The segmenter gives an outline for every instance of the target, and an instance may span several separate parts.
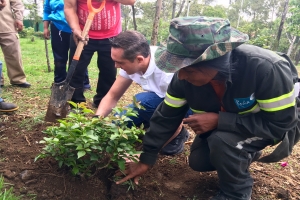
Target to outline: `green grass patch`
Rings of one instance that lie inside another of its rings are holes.
[[[21,197],[15,196],[13,193],[13,189],[11,186],[8,190],[7,187],[8,184],[4,183],[4,180],[2,176],[0,176],[0,199],[3,200],[17,200],[21,199]]]

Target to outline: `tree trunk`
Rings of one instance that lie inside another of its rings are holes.
[[[291,42],[290,43],[289,49],[288,50],[287,55],[290,57],[291,54],[293,49],[294,45],[295,42],[297,37],[295,36],[293,36],[293,38]]]
[[[298,52],[295,57],[295,65],[297,66],[300,60],[300,50],[299,48]]]
[[[137,30],[137,27],[135,15],[135,9],[133,4],[132,7],[132,14],[133,20],[134,30]]]
[[[38,17],[37,10],[38,7],[37,0],[34,0],[34,3],[36,7],[35,10],[35,28],[34,28],[37,33],[39,30],[39,22],[37,20],[37,15]]]
[[[295,57],[300,44],[300,36],[296,36],[296,39],[294,44],[294,48],[293,49],[290,57],[294,60],[297,59]]]
[[[172,14],[172,19],[173,19],[175,15],[176,5],[176,0],[173,0]]]
[[[284,9],[282,14],[281,21],[279,27],[277,36],[275,42],[273,50],[277,51],[278,49],[279,44],[282,32],[283,27],[286,17],[286,16],[288,9],[289,0],[286,0],[285,2]]]
[[[151,39],[151,45],[156,45],[157,43],[158,34],[158,30],[160,15],[162,4],[162,0],[157,0],[156,5],[156,9],[155,18],[153,24],[153,29]]]
[[[179,17],[183,9],[185,2],[185,0],[182,0],[182,2],[180,6],[180,8],[175,18]]]

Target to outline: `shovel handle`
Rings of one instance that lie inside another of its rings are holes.
[[[82,32],[82,37],[85,38],[88,34],[88,32],[90,28],[94,17],[96,13],[100,12],[104,7],[106,2],[107,1],[103,0],[99,8],[97,9],[93,8],[91,1],[92,0],[87,0],[87,4],[89,12],[89,14],[87,20],[86,20],[84,28]],[[65,82],[69,83],[70,82],[76,67],[78,62],[84,46],[84,42],[83,41],[79,41],[78,46],[77,44],[76,50],[69,68]]]
[[[87,5],[89,12],[89,14],[85,24],[84,28],[82,32],[82,37],[85,38],[88,34],[88,32],[91,26],[94,16],[104,8],[106,2],[107,1],[103,0],[99,8],[97,9],[93,7],[91,1],[93,0],[87,0]],[[84,46],[84,42],[83,41],[79,41],[79,42],[76,49],[75,53],[73,57],[73,60],[77,60],[78,61],[79,59]]]

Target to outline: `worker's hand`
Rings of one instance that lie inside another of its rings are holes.
[[[137,163],[133,162],[129,162],[131,163],[126,163],[126,168],[124,172],[122,173],[120,170],[116,172],[117,177],[118,176],[122,176],[120,175],[124,174],[127,176],[122,179],[116,182],[116,184],[120,184],[127,181],[128,180],[132,178],[134,178],[134,183],[138,185],[139,178],[150,168],[150,166],[142,163],[140,162]]]
[[[23,21],[19,20],[15,20],[15,26],[18,32],[19,32],[23,30]]]
[[[218,122],[218,114],[214,113],[205,113],[201,114],[195,114],[191,115],[187,118],[183,119],[183,123],[186,124],[188,124],[196,134],[200,134],[205,133],[216,128],[217,128]]]
[[[0,0],[0,12],[6,5],[6,0]]]
[[[72,33],[74,41],[77,46],[78,44],[78,42],[81,41],[85,44],[83,45],[87,45],[89,39],[88,36],[85,38],[84,38],[80,35],[82,35],[82,30],[80,29],[75,29],[77,30],[73,30],[73,35]]]
[[[44,29],[44,38],[48,40],[49,38],[50,40],[50,31],[47,27],[45,28]]]

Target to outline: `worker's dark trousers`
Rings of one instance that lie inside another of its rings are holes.
[[[83,85],[84,78],[84,74],[95,52],[97,52],[98,56],[97,61],[97,65],[99,69],[98,80],[96,92],[93,103],[98,106],[100,102],[109,90],[114,82],[116,78],[116,74],[117,70],[116,70],[114,62],[111,57],[111,47],[109,39],[89,39],[88,44],[84,48],[81,54],[78,64],[71,80],[70,85],[75,88],[75,91],[72,98],[72,101],[77,103],[80,102],[85,102],[86,100],[83,93],[84,92]],[[76,46],[74,41],[71,37],[70,48],[70,57],[72,58],[76,50]]]
[[[54,60],[54,82],[57,83],[64,81],[66,77],[67,72],[67,64],[69,57],[70,39],[71,33],[60,31],[52,22],[51,25],[51,30],[50,28],[51,34],[51,43]],[[89,80],[88,73],[86,70],[85,75],[84,84],[89,86]]]
[[[263,149],[267,146],[273,144],[273,141],[256,137],[254,135],[226,132],[216,130],[202,136],[197,135],[191,147],[191,153],[189,159],[189,165],[193,170],[202,172],[211,171],[217,171],[219,179],[220,189],[228,196],[235,200],[248,200],[251,196],[253,181],[248,169],[254,155],[258,151]]]

